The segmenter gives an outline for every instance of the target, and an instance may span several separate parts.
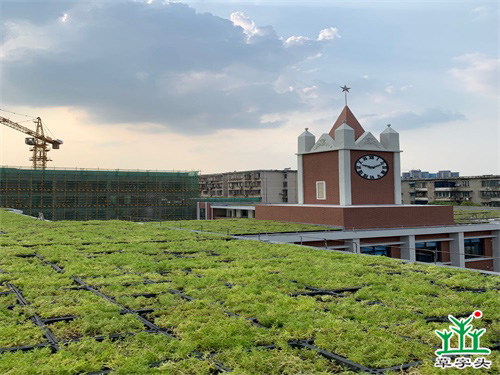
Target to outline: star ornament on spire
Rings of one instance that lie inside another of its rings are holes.
[[[345,94],[345,106],[347,106],[347,94],[351,88],[347,87],[347,85],[346,85],[340,87]]]
[[[348,94],[350,89],[352,89],[346,86],[348,85],[344,85],[342,88],[342,86],[340,87],[342,90],[342,92],[347,92]]]

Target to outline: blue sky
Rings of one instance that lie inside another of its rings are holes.
[[[349,106],[366,129],[378,135],[388,122],[401,133],[403,170],[418,168],[427,170],[452,169],[467,175],[499,173],[499,2],[455,1],[342,2],[332,1],[277,1],[239,2],[191,1],[168,3],[155,0],[149,3],[145,1],[30,1],[1,1],[1,108],[42,117],[57,137],[65,140],[64,146],[52,155],[55,166],[148,169],[195,169],[204,172],[295,167],[296,136],[307,126],[318,137],[329,130],[344,105],[339,86],[345,84],[351,87]],[[23,135],[1,128],[2,164],[27,165],[28,151],[23,145]]]

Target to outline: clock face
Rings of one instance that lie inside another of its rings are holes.
[[[355,163],[355,167],[357,174],[363,178],[370,180],[377,180],[383,178],[388,172],[388,165],[386,161],[382,158],[376,155],[366,155],[359,158]]]

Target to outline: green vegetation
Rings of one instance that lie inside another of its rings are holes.
[[[472,206],[476,207],[480,207],[483,205],[476,203],[475,203],[468,201],[456,202],[458,201],[432,201],[427,204],[431,205],[435,205],[454,206],[466,206],[470,207]]]
[[[249,219],[222,219],[220,220],[204,220],[178,221],[162,222],[161,224],[169,227],[187,229],[232,235],[267,233],[300,232],[315,231],[323,231],[338,230],[338,228],[321,225],[305,224]],[[150,223],[149,225],[159,225],[158,223],[154,224]]]
[[[500,219],[500,210],[480,210],[454,209],[454,218],[456,223],[466,223],[471,222],[484,221],[490,219],[496,218]]]
[[[24,351],[0,351],[0,374],[81,374],[109,369],[114,374],[210,374],[227,368],[236,374],[353,374],[350,370],[320,355],[314,348],[323,349],[370,368],[385,368],[418,361],[423,363],[408,370],[412,375],[442,374],[444,370],[434,367],[435,351],[442,342],[433,330],[446,330],[451,323],[428,318],[445,317],[450,313],[459,318],[479,309],[485,316],[473,322],[475,329],[487,329],[481,340],[482,347],[491,347],[500,340],[500,278],[476,272],[416,264],[406,264],[396,259],[342,253],[228,238],[218,234],[172,229],[166,223],[142,224],[115,221],[97,222],[44,222],[0,211],[0,341],[0,347],[7,348],[26,345],[39,345]],[[500,357],[497,350],[492,350],[490,370],[446,369],[446,374],[499,374]],[[234,225],[233,221],[214,222],[210,231],[224,233],[224,225]],[[50,345],[42,327],[35,323],[42,321],[58,341]],[[241,220],[242,231],[257,230],[253,220]],[[294,344],[305,339],[313,349]],[[18,291],[27,303],[19,303]],[[182,222],[183,228],[197,223]],[[481,293],[464,289],[486,289]]]

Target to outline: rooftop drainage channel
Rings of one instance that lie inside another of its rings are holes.
[[[293,348],[304,348],[309,349],[315,351],[322,356],[327,359],[335,362],[342,366],[346,367],[356,372],[360,372],[372,374],[384,374],[389,371],[404,370],[418,365],[422,363],[421,361],[413,362],[391,367],[385,368],[370,368],[351,361],[343,357],[331,352],[324,350],[313,345],[314,340],[292,340],[287,343]]]
[[[46,325],[43,320],[35,313],[31,318],[34,324],[38,326],[43,332],[52,351],[55,352],[59,350],[59,346],[57,338],[55,336],[52,332]],[[28,306],[29,304],[24,297],[19,289],[18,289],[13,285],[7,282],[6,285],[13,293],[15,293],[19,304],[22,306]]]
[[[136,316],[145,326],[149,328],[148,332],[153,333],[162,334],[173,339],[178,339],[165,330],[155,325],[154,323],[143,317],[135,310],[130,309],[117,302],[112,298],[102,293],[86,283],[78,277],[71,276],[72,279],[83,289],[90,291],[100,297],[121,308],[120,313],[130,314]],[[38,317],[39,322],[34,323],[43,327],[51,347],[55,347],[56,352],[58,349],[57,340],[50,330],[45,325]],[[62,273],[66,272],[62,268],[46,260],[38,254],[32,254],[44,263],[52,266],[57,272]],[[222,364],[215,361],[212,361],[218,372],[231,372],[231,370]],[[194,300],[194,298],[184,295],[180,290],[169,290],[170,293],[179,295],[180,297],[189,301]],[[16,294],[21,304],[22,300],[26,304],[28,303],[20,293],[19,295],[11,288],[11,284],[6,283]],[[52,336],[55,341],[53,342],[49,339],[48,334]],[[110,369],[106,369],[104,373],[109,373]],[[98,372],[95,374],[99,374],[102,372]],[[201,353],[198,354],[202,357]]]
[[[130,314],[136,316],[145,326],[154,331],[156,331],[167,336],[168,337],[174,339],[175,337],[169,334],[169,333],[157,326],[152,322],[146,319],[132,310],[124,306],[117,302],[112,298],[106,295],[94,288],[87,284],[82,280],[76,277],[71,277],[74,281],[80,285],[85,289],[91,292],[113,304],[114,304],[121,308],[121,310],[126,312],[126,314]]]
[[[94,336],[92,337],[90,336],[86,338],[91,338],[96,341],[101,342],[107,339],[114,341],[135,335],[144,332],[149,333],[158,334],[158,332],[154,332],[150,330],[143,330],[138,332],[130,333],[122,333],[106,335]],[[44,348],[51,345],[47,343],[42,343],[40,344],[30,345],[14,347],[0,348],[0,354],[6,352],[26,351],[30,351],[35,349]],[[67,345],[71,343],[80,342],[82,338],[74,338],[74,339],[59,341],[57,342],[61,345]]]

